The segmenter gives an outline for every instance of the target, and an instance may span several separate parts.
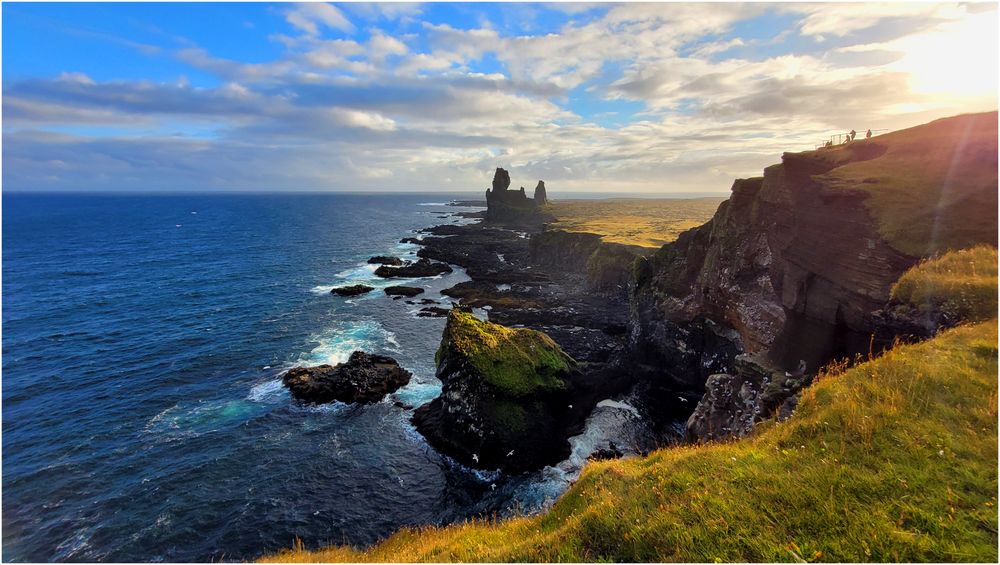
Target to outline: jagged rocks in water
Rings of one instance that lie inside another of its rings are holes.
[[[431,277],[446,273],[451,273],[452,269],[447,263],[436,262],[423,258],[415,262],[398,267],[383,265],[379,267],[375,270],[375,275],[384,278],[399,277],[408,278]]]
[[[425,307],[420,310],[417,315],[419,317],[444,317],[448,315],[450,311],[450,309],[434,306],[429,307]]]
[[[418,245],[422,243],[421,239],[413,237],[405,237],[400,240],[400,243],[409,244],[418,244]]]
[[[576,362],[561,350],[547,335],[534,330],[509,328],[477,319],[469,312],[455,309],[450,312],[437,355],[437,376],[443,383],[442,393],[437,399],[417,409],[413,418],[414,425],[428,440],[430,444],[464,464],[479,468],[520,472],[560,461],[569,455],[567,421],[573,399],[571,380],[578,371]]]
[[[319,404],[337,401],[348,403],[374,403],[408,383],[412,374],[403,368],[391,357],[354,351],[348,361],[335,366],[323,365],[312,367],[295,367],[286,372],[283,378],[284,385],[289,388],[294,398],[305,401]]]
[[[403,260],[397,257],[391,256],[374,256],[370,258],[366,261],[370,264],[374,264],[396,266],[400,266],[404,264]]]
[[[355,285],[333,288],[330,292],[341,296],[355,296],[367,293],[375,289],[373,287],[359,284]]]
[[[736,357],[734,374],[719,373],[709,376],[705,385],[706,392],[687,422],[686,437],[689,441],[696,442],[745,437],[751,433],[757,422],[776,415],[780,421],[790,417],[798,401],[798,395],[804,387],[811,383],[812,376],[806,373],[806,367],[803,361],[794,372],[778,371],[761,361],[762,358],[743,354]]]
[[[424,292],[424,288],[405,286],[391,286],[384,289],[385,294],[391,296],[399,296],[412,297]]]

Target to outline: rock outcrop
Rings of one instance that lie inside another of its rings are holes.
[[[442,395],[415,411],[413,422],[433,446],[468,466],[517,472],[536,468],[565,459],[569,449],[566,439],[575,425],[579,425],[585,416],[580,407],[574,410],[572,406],[578,397],[580,384],[585,381],[580,366],[544,333],[527,329],[514,329],[476,319],[472,313],[456,309],[450,312],[437,356],[437,376],[443,383]]]
[[[375,289],[373,287],[360,284],[341,287],[338,287],[331,289],[331,293],[341,296],[355,296],[367,293]]]
[[[312,367],[298,367],[290,369],[283,377],[283,384],[288,387],[294,398],[307,402],[320,404],[335,401],[347,403],[374,403],[408,383],[412,375],[390,357],[354,351],[348,361],[335,366],[323,365]]]
[[[404,278],[417,278],[432,277],[446,273],[451,273],[452,269],[447,263],[435,262],[426,258],[422,258],[417,261],[397,267],[387,265],[383,265],[377,268],[374,273],[377,276],[384,278],[391,278],[395,277]]]
[[[510,178],[508,171],[498,167],[495,172],[491,188],[486,191],[487,210],[486,217],[487,221],[513,223],[540,223],[547,217],[541,213],[541,203],[537,198],[538,190],[536,189],[536,199],[528,199],[523,186],[518,190],[509,190]],[[540,181],[543,199],[545,194],[544,183]]]

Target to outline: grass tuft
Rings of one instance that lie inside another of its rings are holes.
[[[893,299],[911,306],[924,313],[941,312],[954,319],[969,321],[983,321],[997,316],[998,296],[998,257],[996,248],[984,244],[967,250],[949,252],[942,256],[921,262],[904,273],[891,289]]]

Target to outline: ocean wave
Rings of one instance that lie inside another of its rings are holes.
[[[447,206],[451,203],[449,202],[428,202],[424,203],[419,203],[416,205],[421,206]]]
[[[246,398],[246,399],[254,402],[267,403],[273,403],[285,399],[290,395],[284,386],[281,379],[276,379],[263,382],[252,387]]]

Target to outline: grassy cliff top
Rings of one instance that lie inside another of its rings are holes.
[[[951,249],[961,249],[981,243],[995,243],[997,235],[997,111],[951,117],[872,138],[872,144],[886,147],[885,153],[875,159],[852,161],[866,143],[857,139],[853,145],[807,152],[810,157],[843,164],[820,179],[831,185],[869,193],[866,204],[879,225],[879,233],[895,248],[912,256],[919,257]]]
[[[478,319],[470,313],[453,309],[450,313],[436,358],[438,362],[446,347],[450,348],[467,359],[493,387],[512,396],[523,396],[539,392],[562,389],[565,385],[562,377],[570,370],[575,362],[547,335],[536,330],[511,328]]]
[[[681,232],[701,225],[711,219],[724,197],[712,198],[674,199],[610,199],[588,200],[559,200],[551,202],[546,209],[557,218],[551,227],[565,231],[593,233],[602,236],[602,241],[657,248],[676,239]]]
[[[923,311],[942,311],[963,320],[982,321],[997,316],[998,296],[998,256],[996,248],[984,244],[970,249],[950,252],[940,257],[921,262],[904,273],[891,289],[893,299]]]
[[[898,347],[881,357],[840,373],[825,373],[804,393],[795,415],[787,423],[767,425],[750,438],[736,442],[663,449],[643,458],[589,464],[580,480],[546,514],[495,523],[487,521],[402,531],[365,552],[339,546],[314,552],[294,551],[266,558],[270,561],[797,561],[997,561],[997,322],[993,321],[951,330],[925,343]]]

